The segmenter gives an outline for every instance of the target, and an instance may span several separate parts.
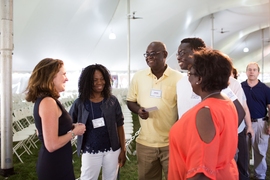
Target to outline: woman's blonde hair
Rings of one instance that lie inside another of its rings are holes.
[[[59,94],[59,93],[55,88],[53,81],[57,73],[58,73],[60,69],[63,65],[63,61],[58,59],[46,58],[42,60],[35,66],[35,67],[31,75],[29,80],[28,85],[25,91],[26,93],[26,101],[31,102],[35,102],[37,98],[42,97],[49,96],[55,99],[58,99],[60,95]]]

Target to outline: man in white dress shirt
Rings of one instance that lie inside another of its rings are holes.
[[[239,176],[240,180],[249,179],[248,170],[248,160],[249,160],[248,156],[246,138],[245,123],[246,121],[247,133],[253,134],[251,123],[250,116],[246,103],[245,96],[242,87],[238,81],[231,77],[229,80],[229,87],[223,90],[222,93],[226,94],[235,104],[240,104],[236,107],[239,107],[238,114],[239,119],[244,116],[242,107],[240,107],[242,105],[246,114],[245,118],[245,122],[242,121],[238,129],[239,137],[238,150],[239,150],[237,163],[239,171]],[[178,114],[179,118],[188,110],[200,102],[201,98],[193,92],[187,76],[184,76],[177,84],[177,98]],[[202,49],[207,47],[206,46],[203,40],[199,38],[184,38],[179,46],[177,54],[176,54],[179,65],[182,70],[188,70],[193,63],[193,53]]]

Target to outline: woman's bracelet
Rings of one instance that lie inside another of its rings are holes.
[[[75,134],[71,129],[68,133],[71,133],[72,137],[72,139],[74,139],[76,135]]]

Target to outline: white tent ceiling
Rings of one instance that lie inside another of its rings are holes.
[[[244,71],[247,63],[253,61],[262,64],[262,42],[264,46],[264,72],[270,72],[269,16],[269,0],[187,0],[130,0],[130,7],[131,16],[127,13],[127,0],[55,0],[51,1],[45,0],[14,0],[14,43],[13,72],[30,72],[38,62],[45,57],[60,58],[64,61],[68,71],[75,71],[93,63],[102,63],[112,71],[128,71],[128,40],[127,42],[128,18],[132,16],[132,12],[143,19],[130,19],[130,70],[135,71],[147,67],[142,55],[151,41],[158,40],[166,43],[169,54],[167,63],[175,69],[179,69],[175,54],[181,39],[194,36],[202,38],[210,48],[213,37],[214,48],[222,51],[232,58],[235,66],[239,71]],[[116,39],[111,41],[108,37],[112,30],[116,35]],[[246,54],[243,51],[244,46],[248,46],[250,51]],[[212,13],[214,17],[213,24],[211,17]],[[262,31],[265,39],[262,41]],[[222,27],[225,33],[221,33]]]

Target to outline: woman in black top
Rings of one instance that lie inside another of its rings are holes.
[[[37,165],[38,180],[73,180],[75,179],[72,162],[72,154],[71,139],[78,135],[82,135],[85,131],[85,124],[80,124],[72,125],[72,120],[68,113],[57,99],[61,96],[59,93],[65,90],[65,84],[67,80],[66,73],[64,66],[63,61],[56,59],[46,58],[39,62],[34,69],[30,78],[26,91],[26,100],[35,103],[34,108],[34,115],[38,136],[42,144],[39,153]]]

